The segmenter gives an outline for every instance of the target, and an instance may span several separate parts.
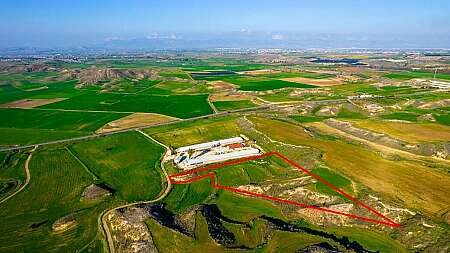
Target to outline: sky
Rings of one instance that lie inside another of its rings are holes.
[[[417,40],[423,47],[450,46],[450,0],[286,0],[123,0],[0,0],[0,48],[25,46],[46,47],[67,47],[99,44],[114,40],[130,40],[138,38],[190,39],[197,38],[234,38],[239,41],[237,34],[244,34],[250,38],[262,39],[266,37],[275,41],[289,41],[294,46],[296,41],[311,39],[308,43],[314,46],[314,41],[326,38],[330,40],[365,41],[398,41],[402,43]]]

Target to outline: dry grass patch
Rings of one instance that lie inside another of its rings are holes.
[[[397,139],[412,143],[427,142],[441,141],[442,142],[446,141],[450,141],[450,126],[447,126],[434,123],[413,123],[390,121],[361,120],[352,120],[351,122],[358,127],[381,133],[385,134]]]
[[[343,84],[342,80],[341,80],[338,78],[315,79],[310,78],[298,77],[293,77],[289,78],[281,78],[280,80],[291,82],[299,83],[304,84],[308,84],[312,85],[325,87],[330,86],[340,85]]]
[[[245,94],[238,94],[220,93],[213,93],[215,94],[211,94],[209,99],[210,99],[211,102],[222,101],[231,101],[250,100],[255,99],[256,97],[251,95]]]
[[[0,108],[32,108],[57,102],[65,100],[67,98],[54,98],[52,99],[24,99],[11,102],[0,105]]]
[[[96,131],[96,133],[104,133],[121,130],[130,128],[146,126],[151,125],[178,120],[180,119],[164,115],[152,113],[134,113],[132,114],[114,121],[108,123],[104,126]]]
[[[228,82],[222,81],[210,81],[209,83],[208,81],[208,86],[215,90],[232,90],[237,88],[238,86],[235,85]]]
[[[354,180],[360,182],[375,191],[381,193],[392,200],[399,200],[404,203],[407,207],[414,209],[421,210],[438,218],[449,209],[450,201],[448,194],[450,191],[450,177],[447,175],[415,162],[402,160],[398,161],[387,160],[373,152],[365,148],[347,143],[343,141],[314,138],[307,134],[302,127],[288,123],[269,119],[253,117],[249,119],[255,124],[257,129],[271,137],[272,139],[290,144],[308,146],[319,149],[324,153],[323,160],[330,167],[340,171]]]
[[[280,70],[266,69],[261,69],[259,70],[255,70],[239,72],[240,73],[248,75],[257,75],[268,74],[281,73],[281,71]]]

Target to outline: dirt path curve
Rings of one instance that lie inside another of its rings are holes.
[[[210,94],[207,99],[207,101],[209,105],[212,109],[214,112],[214,113],[218,113],[219,112],[215,106],[212,102],[210,98],[211,98],[211,94]]]
[[[31,176],[29,169],[29,164],[31,160],[33,153],[38,147],[38,145],[36,145],[30,152],[24,166],[24,168],[26,175],[26,180],[24,184],[16,191],[10,195],[0,201],[0,205],[1,204],[5,202],[9,199],[21,192],[25,187],[29,184]]]
[[[115,253],[114,242],[107,222],[105,219],[110,213],[118,209],[132,206],[140,204],[148,204],[156,202],[162,199],[167,196],[171,189],[172,185],[167,172],[164,166],[164,162],[167,158],[167,157],[171,155],[171,151],[169,147],[162,143],[156,140],[141,130],[136,131],[140,133],[152,141],[164,147],[166,151],[161,159],[161,169],[163,173],[165,178],[166,178],[167,186],[164,191],[160,193],[158,197],[152,200],[145,201],[141,201],[127,204],[117,207],[111,209],[101,214],[100,218],[105,235],[108,244],[109,252],[111,253]]]

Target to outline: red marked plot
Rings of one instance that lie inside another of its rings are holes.
[[[222,189],[235,192],[244,195],[292,205],[315,210],[348,217],[373,223],[393,227],[399,227],[400,225],[379,212],[371,208],[357,199],[340,189],[336,187],[327,181],[299,165],[278,152],[270,152],[265,154],[239,159],[230,161],[205,167],[184,172],[178,174],[170,175],[169,178],[172,184],[187,184],[207,178],[211,178],[211,185],[213,188]],[[268,156],[275,156],[282,159],[298,169],[326,185],[351,201],[361,206],[382,219],[374,219],[366,217],[324,208],[309,204],[294,201],[248,191],[232,187],[220,185],[217,184],[215,178],[215,174],[211,172],[206,174],[188,179],[181,179],[184,177],[199,172],[212,170],[231,165],[243,163],[249,161],[260,159]]]

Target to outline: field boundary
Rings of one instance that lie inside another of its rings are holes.
[[[211,179],[211,187],[218,189],[222,189],[238,193],[242,195],[250,196],[254,197],[292,205],[315,210],[348,217],[355,219],[383,225],[391,227],[400,227],[401,225],[395,222],[379,212],[368,206],[354,197],[335,186],[319,176],[304,168],[278,152],[269,152],[261,155],[253,156],[226,162],[196,169],[176,174],[170,175],[169,179],[172,184],[187,184],[207,178]],[[381,218],[380,220],[352,214],[337,211],[309,204],[288,200],[244,190],[232,187],[220,185],[216,182],[216,176],[214,172],[210,172],[204,175],[198,176],[188,179],[183,179],[175,180],[178,178],[183,178],[192,174],[204,171],[208,171],[224,167],[231,165],[238,164],[271,156],[275,156],[282,159],[303,172],[323,183],[341,195],[364,208],[370,212]]]

